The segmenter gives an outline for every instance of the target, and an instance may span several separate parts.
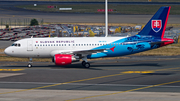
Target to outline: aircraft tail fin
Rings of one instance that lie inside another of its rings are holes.
[[[164,36],[165,31],[167,22],[168,20],[170,9],[172,7],[161,7],[149,21],[138,35],[149,35],[159,38],[163,38]]]

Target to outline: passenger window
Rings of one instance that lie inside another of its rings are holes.
[[[70,44],[69,45],[70,47]]]
[[[66,44],[63,45],[66,46]]]
[[[18,44],[18,48],[19,47],[22,45]]]

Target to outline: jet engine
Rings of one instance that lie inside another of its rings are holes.
[[[52,60],[56,65],[67,65],[73,63],[71,62],[76,62],[80,60],[77,60],[76,57],[75,59],[73,55],[67,54],[56,54]]]

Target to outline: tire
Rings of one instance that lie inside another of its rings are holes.
[[[33,66],[30,64],[28,64],[27,67],[30,68]]]
[[[86,68],[89,68],[90,67],[90,63],[86,62],[85,63],[83,66]]]
[[[82,65],[84,66],[86,62],[84,61],[82,61]]]

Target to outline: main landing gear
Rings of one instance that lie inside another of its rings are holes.
[[[88,62],[82,61],[82,64],[85,68],[89,68],[90,67],[90,63]]]
[[[83,62],[82,60],[82,64],[85,68],[89,68],[90,66],[90,64],[87,60],[87,56],[86,58],[82,58]]]
[[[32,66],[32,62],[33,64],[32,59],[33,58],[29,58],[29,64],[26,66],[29,68],[33,67]]]

